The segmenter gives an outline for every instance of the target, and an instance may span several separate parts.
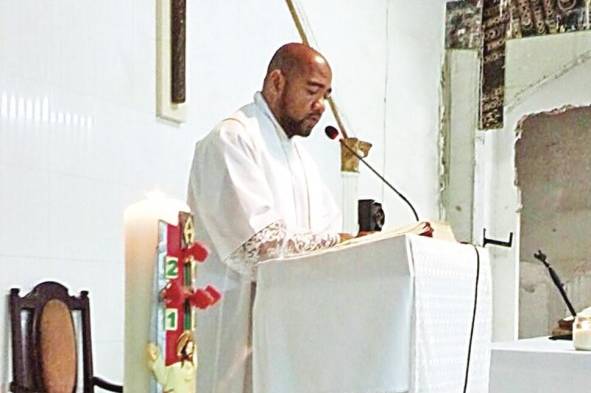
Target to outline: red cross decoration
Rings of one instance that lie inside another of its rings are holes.
[[[159,270],[164,277],[159,277],[159,283],[164,278],[166,283],[164,287],[160,289],[160,295],[164,309],[163,319],[165,334],[165,365],[167,366],[182,360],[179,354],[178,346],[182,334],[188,331],[195,332],[194,309],[204,310],[218,302],[222,295],[213,285],[208,285],[202,288],[195,287],[195,282],[198,263],[204,263],[209,252],[203,244],[194,240],[195,231],[192,214],[179,211],[179,225],[166,224],[166,252],[157,259],[164,265]]]

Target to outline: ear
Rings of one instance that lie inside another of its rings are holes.
[[[271,83],[271,88],[274,94],[275,95],[280,96],[283,91],[285,87],[285,78],[283,74],[280,69],[275,69],[269,75]]]

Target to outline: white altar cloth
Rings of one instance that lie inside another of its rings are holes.
[[[253,312],[253,380],[255,393],[329,393],[462,392],[465,379],[466,363],[474,300],[476,269],[476,252],[472,246],[414,236],[404,236],[365,242],[286,260],[271,261],[261,264],[258,270],[257,289]],[[490,271],[487,253],[481,249],[478,301],[467,392],[486,392],[488,385],[491,327],[491,294]]]
[[[492,344],[492,350],[490,380],[490,393],[521,393],[525,392],[548,393],[562,392],[567,393],[589,393],[591,389],[591,351],[575,351],[572,341],[559,340],[553,341],[545,337],[536,338]]]

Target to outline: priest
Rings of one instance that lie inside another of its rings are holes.
[[[214,284],[223,291],[223,301],[218,307],[198,315],[198,338],[199,356],[198,393],[251,392],[252,387],[250,363],[251,349],[250,342],[251,308],[256,286],[256,265],[263,260],[298,254],[330,247],[351,236],[339,232],[341,224],[340,214],[332,196],[322,181],[316,166],[296,137],[308,137],[325,110],[326,101],[331,92],[332,71],[325,57],[315,50],[303,44],[291,43],[280,47],[270,61],[261,92],[255,93],[253,101],[222,121],[202,140],[197,143],[190,176],[188,203],[195,214],[198,238],[212,247],[212,258],[198,270],[199,281]]]

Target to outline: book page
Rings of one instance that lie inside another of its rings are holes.
[[[410,234],[420,235],[432,238],[457,242],[451,228],[447,223],[439,222],[432,222],[422,221],[406,226],[387,230],[379,232],[375,232],[367,235],[354,238],[341,243],[336,247],[378,240]]]

